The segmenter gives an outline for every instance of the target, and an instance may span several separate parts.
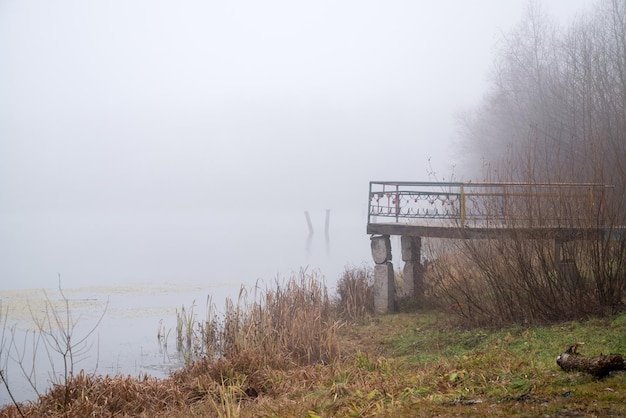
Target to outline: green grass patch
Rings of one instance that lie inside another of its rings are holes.
[[[592,356],[613,352],[626,353],[626,313],[611,319],[594,319],[583,322],[569,322],[547,326],[523,327],[517,326],[500,329],[465,329],[455,326],[437,312],[418,312],[413,314],[388,315],[377,320],[376,327],[370,324],[360,327],[361,338],[368,341],[367,347],[375,347],[378,353],[388,359],[395,367],[392,373],[397,380],[405,379],[405,385],[394,399],[400,399],[402,404],[419,404],[422,412],[469,415],[487,412],[492,416],[507,416],[511,414],[532,415],[543,409],[583,415],[592,414],[626,414],[626,374],[618,374],[601,380],[579,373],[564,373],[556,364],[556,357],[575,342],[585,342],[581,354]],[[447,412],[442,412],[441,406],[448,407]],[[411,374],[420,378],[411,380]]]

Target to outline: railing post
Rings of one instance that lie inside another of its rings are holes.
[[[396,185],[395,205],[395,213],[396,223],[398,223],[399,213],[399,185]]]
[[[592,227],[594,223],[593,207],[594,199],[594,187],[592,184],[589,189],[589,227]]]
[[[466,215],[465,210],[466,212],[465,201],[464,185],[465,184],[461,183],[460,188],[460,205],[461,227],[465,227],[465,219]]]
[[[371,222],[371,218],[372,206],[371,208],[372,202],[372,183],[370,180],[369,185],[368,204],[367,224],[369,225]]]

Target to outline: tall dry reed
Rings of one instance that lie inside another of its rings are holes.
[[[252,289],[242,287],[236,301],[230,299],[226,300],[223,312],[220,316],[211,300],[207,299],[207,315],[205,321],[200,322],[192,318],[183,310],[178,314],[180,327],[178,340],[184,342],[183,348],[191,350],[191,355],[185,355],[188,359],[193,360],[201,357],[218,358],[232,358],[251,355],[262,364],[270,364],[275,367],[289,363],[306,364],[332,361],[339,353],[336,336],[339,324],[334,315],[333,305],[328,295],[326,287],[318,272],[302,270],[285,281],[276,281],[275,287],[262,289],[258,284]],[[195,326],[190,326],[191,321],[195,321]]]
[[[346,267],[337,284],[337,290],[336,307],[340,316],[346,320],[355,321],[360,321],[374,313],[374,284],[373,271],[371,267]]]

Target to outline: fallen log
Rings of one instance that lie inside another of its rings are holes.
[[[599,378],[607,376],[610,372],[615,371],[626,370],[626,357],[622,355],[618,354],[601,355],[596,357],[589,357],[583,356],[577,353],[577,348],[584,343],[577,343],[570,347],[564,352],[558,356],[556,362],[565,371],[581,371],[590,374]]]

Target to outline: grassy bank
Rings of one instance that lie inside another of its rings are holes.
[[[564,323],[545,327],[464,330],[454,326],[446,315],[431,310],[372,317],[359,325],[342,324],[336,333],[340,354],[331,361],[317,361],[312,363],[288,361],[269,363],[255,350],[241,352],[238,356],[215,361],[199,360],[164,380],[147,378],[78,376],[71,381],[69,390],[57,386],[35,403],[20,406],[24,416],[159,416],[166,417],[209,416],[416,416],[467,416],[488,414],[492,416],[626,416],[626,374],[619,374],[599,380],[581,373],[564,373],[555,363],[556,356],[574,342],[583,341],[582,353],[588,355],[612,352],[626,352],[626,314],[608,319]],[[0,411],[0,416],[21,416],[13,405]],[[68,392],[70,401],[63,407],[63,399]]]

